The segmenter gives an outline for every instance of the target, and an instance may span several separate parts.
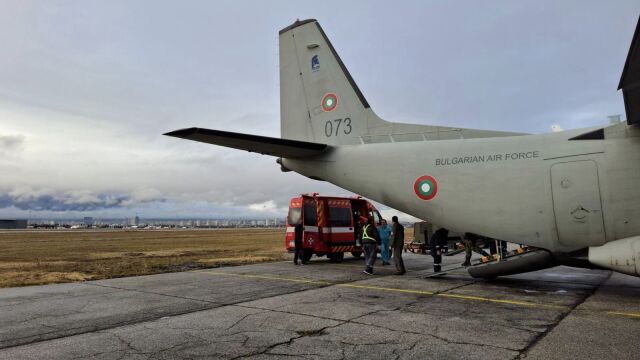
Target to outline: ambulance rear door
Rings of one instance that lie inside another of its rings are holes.
[[[285,248],[289,251],[293,251],[295,248],[295,226],[301,224],[302,220],[302,198],[292,198],[290,202],[289,211],[286,220],[286,225]]]
[[[303,246],[306,248],[315,248],[319,243],[318,217],[317,210],[316,198],[308,196],[303,196],[303,215],[302,219],[304,227],[303,238]]]
[[[353,212],[351,207],[351,203],[349,199],[333,199],[329,198],[327,202],[328,212],[328,226],[325,232],[325,234],[329,236],[329,243],[333,246],[353,246],[355,242]]]

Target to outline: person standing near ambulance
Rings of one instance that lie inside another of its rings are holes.
[[[359,219],[361,219],[361,226],[360,237],[362,240],[362,244],[364,252],[365,258],[365,263],[366,267],[364,273],[369,275],[373,275],[373,267],[377,256],[376,247],[377,243],[379,243],[379,235],[377,230],[374,225],[370,223],[369,219],[363,216]]]
[[[303,237],[303,227],[302,223],[297,223],[294,228],[295,230],[294,247],[295,245],[294,259],[293,261],[295,265],[299,265],[298,260],[300,260],[303,265],[308,263],[304,260]]]
[[[396,275],[404,275],[406,271],[402,257],[402,253],[404,249],[404,226],[398,222],[398,216],[392,216],[392,227],[391,244],[393,251],[393,256],[396,269]]]
[[[391,226],[388,225],[386,220],[382,218],[381,224],[378,228],[379,238],[380,236],[381,249],[382,265],[390,265],[390,260],[389,241],[392,230]]]

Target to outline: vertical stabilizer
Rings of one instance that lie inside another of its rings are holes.
[[[296,22],[280,31],[280,70],[281,104],[281,134],[283,138],[332,144],[354,144],[360,142],[359,136],[365,134],[371,126],[388,124],[372,113],[367,101],[346,68],[319,24],[315,19]]]
[[[280,74],[281,138],[334,145],[357,144],[363,143],[438,140],[523,135],[520,133],[456,128],[428,125],[396,123],[384,121],[374,113],[318,22],[313,19],[296,22],[280,31]]]
[[[621,77],[618,89],[622,89],[628,125],[640,124],[640,17],[629,49],[629,51]]]

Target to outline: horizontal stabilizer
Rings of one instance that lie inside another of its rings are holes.
[[[631,43],[631,44],[619,85],[619,89],[622,89],[628,125],[640,124],[640,18]]]
[[[329,146],[325,144],[269,137],[208,129],[192,127],[194,128],[181,129],[164,134],[165,135],[222,146],[259,153],[265,155],[287,158],[295,158],[308,157],[320,154],[327,150]]]

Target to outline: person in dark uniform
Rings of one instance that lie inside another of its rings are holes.
[[[431,238],[430,247],[430,251],[432,256],[434,260],[434,272],[441,272],[442,253],[442,249],[447,243],[449,230],[444,228],[440,228],[434,232]]]
[[[402,253],[404,248],[404,229],[403,225],[398,222],[398,217],[393,215],[392,223],[391,246],[393,250],[393,257],[396,269],[396,275],[404,275],[406,272],[403,261],[402,257]]]
[[[303,239],[303,224],[299,223],[295,225],[295,233],[294,244],[295,246],[294,259],[293,261],[295,265],[298,265],[298,259],[300,259],[303,265],[307,263],[304,259],[303,251],[304,253],[302,237]]]
[[[362,247],[361,234],[362,221],[358,211],[354,211],[353,213],[354,225],[354,232],[355,246],[358,247]]]
[[[470,233],[465,233],[463,241],[465,248],[465,261],[461,266],[470,266],[471,264],[470,259],[471,261],[472,252],[474,251],[483,256],[489,256],[489,254],[477,245],[478,236]]]

